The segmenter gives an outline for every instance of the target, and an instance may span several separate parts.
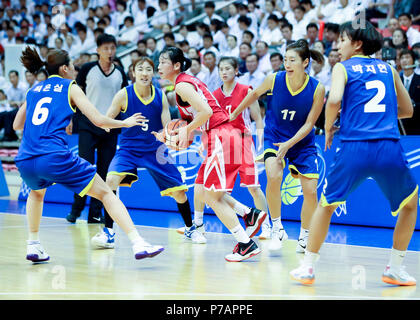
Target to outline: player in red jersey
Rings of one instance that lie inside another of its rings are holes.
[[[262,142],[264,126],[257,101],[244,111],[231,123],[241,136],[242,142],[235,147],[240,148],[240,155],[242,163],[239,172],[241,187],[247,187],[254,201],[255,207],[263,211],[268,212],[267,204],[265,196],[260,187],[258,176],[258,169],[255,160],[255,148],[252,136],[250,115],[255,119],[259,146],[262,146]],[[252,89],[252,87],[236,82],[235,79],[238,72],[238,63],[235,57],[222,57],[218,63],[219,75],[223,82],[222,86],[212,93],[222,108],[226,109],[230,115],[237,107]],[[205,204],[195,197],[194,202],[194,220],[197,225],[203,225],[203,213]],[[271,229],[268,214],[262,226],[262,232],[258,239],[269,239],[271,236]],[[231,206],[238,213],[245,212],[250,209],[232,198],[228,197]]]
[[[234,236],[238,243],[232,253],[225,256],[225,260],[235,262],[247,259],[261,252],[256,243],[251,239],[258,231],[267,214],[255,208],[243,216],[248,233],[244,230],[229,202],[230,196],[226,193],[232,191],[237,174],[241,166],[241,161],[235,161],[235,143],[240,142],[241,137],[229,121],[229,115],[226,109],[222,108],[204,83],[198,79],[185,73],[191,65],[191,60],[187,59],[179,48],[169,47],[160,52],[158,72],[161,78],[169,81],[174,84],[177,105],[183,119],[189,121],[188,125],[175,131],[177,136],[170,138],[178,142],[179,148],[186,148],[188,144],[188,136],[198,128],[202,130],[202,138],[207,154],[199,170],[195,183],[194,191],[202,202],[207,203],[214,211],[218,217]],[[165,135],[161,132],[154,134],[158,140],[165,142]]]

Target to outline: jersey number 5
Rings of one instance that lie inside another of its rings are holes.
[[[38,101],[35,107],[32,118],[32,123],[35,125],[40,125],[44,123],[47,119],[49,112],[48,108],[44,107],[41,107],[45,104],[50,104],[53,98],[49,97],[44,97]]]
[[[370,81],[365,83],[367,91],[368,90],[373,89],[377,89],[377,92],[375,96],[365,104],[364,108],[364,112],[367,113],[374,113],[385,112],[385,104],[380,104],[380,103],[383,99],[385,96],[386,89],[384,84],[383,82],[378,80],[373,80],[375,81]]]

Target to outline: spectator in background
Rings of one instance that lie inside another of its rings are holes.
[[[398,18],[399,24],[401,29],[402,29],[406,32],[406,36],[408,41],[408,45],[411,47],[414,43],[420,42],[420,32],[412,27],[412,17],[410,13],[403,13],[398,16]]]
[[[200,59],[196,58],[192,58],[194,59],[191,59],[192,63],[190,68],[185,72],[188,74],[194,76],[204,82],[205,82],[208,77],[208,73],[210,73],[204,69],[203,69],[201,64]]]
[[[323,21],[327,23],[330,22],[331,19],[335,13],[337,9],[337,5],[336,1],[332,0],[321,0],[321,2],[319,6],[318,5],[317,13],[318,19]]]
[[[121,34],[118,38],[118,45],[126,46],[130,44],[131,43],[137,43],[137,42],[139,38],[139,33],[137,29],[134,25],[134,21],[133,17],[129,16],[127,16],[124,20],[124,26],[121,30]]]
[[[272,71],[273,72],[275,72],[284,71],[283,58],[283,57],[279,52],[275,52],[270,54],[270,60]]]
[[[408,48],[408,44],[409,45],[406,33],[403,29],[399,28],[398,28],[393,32],[392,39],[392,47],[397,48],[402,48],[400,47],[407,48]]]
[[[258,57],[258,70],[264,74],[265,75],[267,75],[272,69],[270,61],[270,56],[268,44],[263,41],[258,41],[256,45],[256,53]]]
[[[332,49],[337,49],[337,44],[339,36],[339,25],[334,23],[326,23],[325,27],[325,31],[326,51],[327,56],[331,50]]]
[[[225,56],[229,56],[238,57],[239,55],[239,49],[236,36],[232,35],[228,35],[227,40],[228,47],[228,51],[224,52],[223,55]]]
[[[155,17],[152,21],[151,23],[154,28],[158,29],[162,29],[163,25],[165,24],[169,24],[173,27],[176,23],[176,15],[174,10],[168,10],[168,8],[169,4],[167,0],[159,0],[158,4],[159,8],[154,14],[153,17]],[[163,15],[161,14],[164,13]]]
[[[114,19],[117,31],[118,30],[120,30],[124,25],[125,18],[130,16],[129,12],[127,10],[126,2],[121,0],[118,0],[116,4],[117,11],[115,13]],[[87,20],[82,20],[85,21]]]
[[[400,129],[401,134],[412,135],[420,135],[420,76],[414,72],[415,67],[416,55],[413,51],[408,49],[404,49],[401,53],[399,58],[401,67],[403,71],[402,75],[400,76],[403,83],[409,94],[413,104],[414,112],[412,118],[402,119],[399,121]]]
[[[387,28],[378,30],[382,35],[384,38],[391,37],[392,37],[393,32],[398,28],[399,28],[399,23],[397,18],[393,17],[394,18],[390,18],[387,25]]]
[[[246,73],[248,71],[246,65],[246,59],[252,52],[252,46],[248,43],[245,42],[241,44],[239,48],[239,72],[242,74]]]
[[[205,67],[209,70],[209,72],[206,77],[204,82],[207,86],[211,92],[212,92],[219,88],[223,83],[224,82],[220,79],[217,64],[216,55],[213,51],[208,51],[203,55],[203,59]]]
[[[311,0],[300,0],[300,4],[305,10],[305,18],[308,23],[317,23],[318,21],[317,12],[317,8],[315,8]]]
[[[260,39],[270,45],[280,45],[283,38],[283,37],[278,25],[279,20],[277,16],[274,14],[272,14],[267,17],[266,22],[266,28],[262,29],[261,27]]]
[[[282,26],[281,30],[283,38],[283,42],[280,48],[280,52],[284,57],[284,53],[285,55],[287,45],[291,43],[293,40],[292,41],[293,31],[293,27],[291,24],[287,23]]]
[[[216,60],[218,60],[220,53],[218,49],[213,45],[213,38],[211,34],[209,33],[208,33],[203,36],[203,47],[200,51],[200,53],[204,56],[205,53],[210,51],[214,53],[216,57]],[[212,91],[214,91],[213,89]]]
[[[156,40],[152,37],[150,37],[146,39],[146,44],[148,51],[148,56],[152,59],[155,66],[156,69],[158,65],[159,55],[160,52],[157,49],[157,44]]]
[[[293,34],[292,39],[294,40],[298,40],[304,38],[306,34],[306,28],[308,24],[308,22],[305,16],[305,9],[302,5],[298,5],[293,10],[295,18],[295,22],[293,26]]]
[[[36,76],[27,70],[26,72],[25,70],[25,78],[28,85],[28,89],[32,88],[37,82]]]
[[[210,26],[211,20],[216,19],[220,21],[220,22],[224,22],[224,19],[215,13],[215,3],[212,1],[207,1],[209,2],[205,2],[204,9],[206,16],[202,22]]]
[[[238,82],[242,84],[244,84],[252,86],[253,88],[257,88],[263,82],[265,78],[265,76],[262,72],[258,70],[258,55],[254,53],[250,53],[246,58],[246,67],[248,71],[240,77],[238,78]]]
[[[308,42],[309,49],[314,49],[315,42],[319,39],[318,38],[319,29],[316,23],[309,23],[306,27],[306,38]]]
[[[274,15],[276,18],[275,20],[278,24],[278,20],[282,17],[282,14],[278,11],[276,11],[276,4],[274,0],[266,0],[265,3],[264,17],[262,19],[260,23],[260,28],[259,26],[260,34],[261,36],[268,27],[268,21],[271,17],[272,20],[274,20],[274,18],[270,16]]]
[[[14,28],[11,26],[9,26],[6,31],[7,38],[1,40],[1,44],[4,48],[5,47],[8,45],[12,45],[16,43],[16,34]]]
[[[334,67],[337,62],[340,62],[340,56],[337,49],[331,49],[331,50],[328,55],[328,63],[327,74],[328,80],[326,84],[325,85],[325,91],[327,95],[331,87],[331,79],[332,71]]]

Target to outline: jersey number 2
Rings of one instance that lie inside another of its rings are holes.
[[[51,97],[44,97],[38,101],[36,105],[33,113],[32,122],[35,125],[40,125],[44,123],[47,119],[49,112],[48,108],[44,107],[42,107],[43,105],[48,103],[49,104],[51,103],[52,99]]]
[[[385,104],[380,104],[380,103],[383,99],[385,97],[385,93],[386,89],[384,84],[383,82],[378,80],[373,80],[375,81],[370,81],[365,83],[367,91],[368,90],[373,89],[377,89],[377,92],[375,96],[365,104],[364,108],[364,112],[367,113],[374,113],[385,112]]]

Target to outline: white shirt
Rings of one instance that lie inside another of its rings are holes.
[[[419,42],[420,42],[420,32],[412,27],[410,27],[406,32],[407,37],[409,45],[411,46],[416,43]]]
[[[293,23],[292,38],[294,40],[298,40],[304,38],[305,38],[307,32],[306,29],[307,24],[308,26],[308,22],[305,18],[305,15],[299,22],[296,20],[295,19],[296,23],[294,25]]]
[[[409,76],[408,77],[403,74],[403,84],[405,88],[406,88],[408,92],[409,90],[409,88],[411,84],[411,82],[414,76],[414,72]]]
[[[208,76],[209,72],[205,70],[203,70],[203,66],[199,73],[195,75],[193,74],[192,73],[190,69],[187,70],[186,73],[192,76],[194,76],[200,80],[205,83],[206,79]]]
[[[261,38],[260,39],[265,42],[269,45],[273,44],[271,43],[276,43],[280,42],[283,38],[282,34],[279,28],[277,26],[275,29],[271,30],[268,28],[264,29],[261,34]]]
[[[159,9],[154,13],[153,17],[154,17],[151,23],[154,26],[165,24],[169,24],[172,26],[174,26],[176,21],[176,16],[175,11],[171,10],[166,10],[165,12],[167,13],[163,14],[163,13],[164,12]],[[158,16],[161,15],[163,16]]]
[[[337,3],[333,0],[332,0],[327,4],[326,5],[322,4],[320,5],[321,9],[320,11],[323,16],[324,16],[322,20],[326,22],[330,22],[331,18],[333,17],[336,12],[337,8]]]
[[[204,82],[207,86],[210,91],[213,92],[220,87],[223,83],[224,82],[220,79],[219,74],[218,67],[216,66],[211,73],[210,70],[206,77]]]
[[[134,26],[133,26],[129,28],[129,29],[125,27],[121,29],[121,34],[118,38],[118,40],[125,41],[129,41],[136,44],[139,38],[139,33],[136,27]]]
[[[268,51],[264,56],[259,59],[258,67],[257,71],[259,71],[266,75],[273,70],[272,69],[272,68],[270,60],[270,54]]]
[[[248,72],[238,78],[238,82],[245,85],[250,85],[254,89],[260,86],[264,80],[265,79],[265,75],[257,69],[252,75]]]
[[[217,14],[213,14],[210,19],[207,15],[203,20],[203,22],[208,25],[212,24],[211,23],[211,20],[215,19],[220,21],[223,22],[224,22],[224,19],[218,15]]]

